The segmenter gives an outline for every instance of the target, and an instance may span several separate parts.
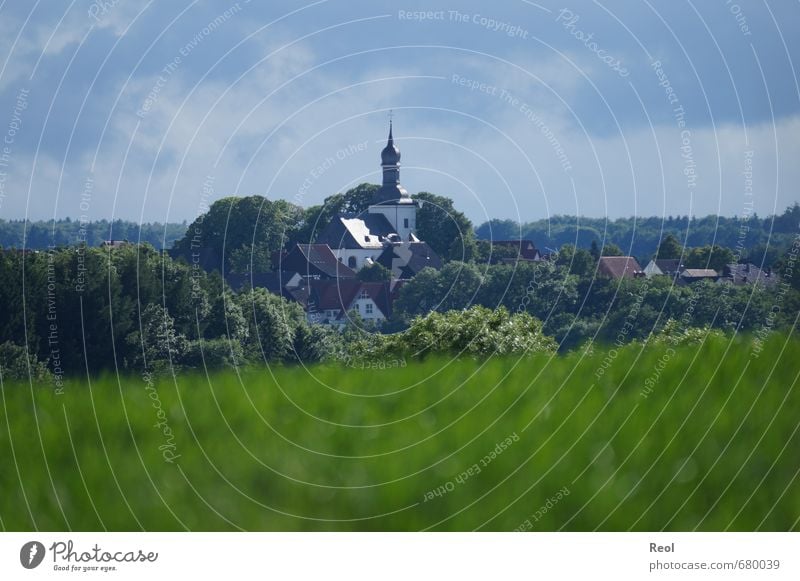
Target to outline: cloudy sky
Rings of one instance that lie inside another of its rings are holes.
[[[800,91],[797,73],[800,50],[800,4],[796,2],[675,1],[538,3],[525,0],[478,2],[341,0],[248,2],[96,0],[52,1],[10,0],[0,7],[0,219],[113,218],[162,222],[192,220],[204,204],[224,196],[260,194],[309,206],[363,181],[380,181],[379,152],[385,141],[389,112],[393,110],[396,140],[403,153],[402,182],[410,192],[427,191],[449,196],[477,223],[489,218],[537,219],[560,213],[592,216],[744,214],[751,208],[765,216],[800,199]]]

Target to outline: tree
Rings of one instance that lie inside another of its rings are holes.
[[[561,248],[556,259],[556,264],[568,268],[569,272],[580,277],[588,277],[592,276],[596,267],[596,260],[590,252],[586,250],[578,248],[571,244],[564,244]]]
[[[360,269],[357,274],[358,279],[364,282],[387,282],[392,280],[392,271],[382,265],[382,264],[375,262]]]
[[[601,256],[601,251],[599,246],[596,240],[592,240],[589,252],[596,263]]]
[[[128,335],[126,342],[132,347],[131,352],[133,356],[129,362],[135,366],[161,371],[172,365],[179,363],[186,352],[187,344],[185,336],[175,331],[174,320],[162,305],[153,303],[149,305],[142,311],[140,320],[141,330],[137,329]]]
[[[672,234],[667,234],[660,242],[656,254],[656,258],[661,259],[679,259],[683,252],[683,247],[677,238]]]
[[[462,212],[455,210],[452,199],[425,192],[421,192],[412,197],[422,204],[417,213],[416,232],[418,238],[426,242],[446,262],[455,261],[469,262],[475,257],[477,248],[472,223]]]
[[[281,297],[273,294],[262,288],[257,288],[238,295],[238,302],[248,322],[249,329],[244,354],[252,361],[272,362],[281,361],[291,361],[296,359],[294,347],[297,340],[298,328],[306,324],[304,311],[297,303],[290,303]]]
[[[768,222],[772,221],[769,218],[765,220],[765,227],[768,228],[772,227],[775,232],[791,233],[796,234],[800,226],[800,204],[796,201],[794,204],[788,207],[782,215],[774,217],[774,226]]]
[[[467,308],[475,303],[477,294],[485,279],[477,265],[451,261],[438,271],[431,268],[424,268],[410,281],[403,285],[394,306],[397,316],[408,322],[413,316],[425,314],[432,310],[444,311]]]
[[[336,215],[343,214],[360,215],[367,211],[376,193],[381,187],[373,184],[362,183],[344,193],[340,193],[327,197],[321,205],[311,206],[304,212],[302,221],[293,237],[289,240],[290,244],[297,243],[306,244],[314,242],[319,234]]]
[[[220,294],[212,303],[208,319],[209,321],[204,332],[205,339],[228,338],[233,341],[244,343],[247,339],[249,334],[248,324],[241,307],[233,293],[226,291]]]
[[[610,242],[604,244],[602,251],[602,256],[623,256],[624,254],[619,246]]]
[[[475,230],[477,237],[484,240],[512,240],[522,238],[522,232],[520,223],[509,219],[492,219],[487,222],[483,223],[480,227]]]
[[[474,306],[465,310],[454,310],[443,313],[436,312],[415,319],[407,331],[389,336],[377,348],[381,352],[377,356],[396,356],[400,354],[410,357],[422,357],[428,354],[464,355],[468,356],[487,357],[495,355],[529,355],[535,353],[553,354],[556,349],[555,340],[543,334],[541,321],[526,313],[511,314],[503,307],[491,309],[480,306]]]
[[[686,255],[684,262],[685,268],[712,269],[718,271],[722,271],[726,264],[734,263],[735,259],[733,252],[729,249],[716,245],[708,245],[697,248],[692,248]]]
[[[33,382],[41,382],[51,378],[46,362],[39,361],[34,353],[29,353],[25,347],[16,345],[9,341],[0,344],[0,376],[5,381],[26,381],[30,379]]]
[[[206,213],[198,217],[189,227],[184,237],[175,243],[175,250],[187,260],[196,263],[195,256],[199,257],[199,262],[205,270],[248,271],[262,272],[270,270],[270,258],[272,254],[281,250],[286,242],[294,236],[304,217],[303,209],[283,200],[270,201],[260,195],[243,197],[227,197],[214,202]]]

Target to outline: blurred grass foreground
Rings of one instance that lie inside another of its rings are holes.
[[[105,377],[65,382],[62,395],[51,386],[3,383],[0,436],[0,520],[3,530],[608,530],[798,530],[800,515],[800,399],[797,388],[800,341],[775,335],[756,350],[748,340],[711,337],[701,346],[631,345],[622,349],[520,359],[460,360],[433,359],[385,369],[345,369],[338,366],[261,368],[204,375]]]

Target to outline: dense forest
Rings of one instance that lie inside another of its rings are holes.
[[[744,218],[709,215],[705,217],[632,217],[613,220],[560,215],[521,224],[512,220],[490,220],[476,228],[476,237],[487,240],[532,239],[540,249],[557,249],[566,243],[582,248],[589,248],[593,242],[617,245],[624,253],[646,262],[655,252],[661,239],[671,234],[688,247],[717,245],[733,249],[740,245],[744,247],[743,258],[756,264],[773,265],[788,247],[800,227],[800,206],[796,203],[780,215],[759,218],[755,213]]]
[[[744,218],[708,215],[704,217],[635,217],[611,219],[558,215],[520,224],[510,219],[493,219],[474,228],[475,239],[483,240],[531,239],[543,251],[556,250],[567,243],[587,250],[594,244],[616,246],[625,254],[646,262],[654,255],[661,240],[671,234],[687,247],[714,245],[730,248],[743,247],[742,258],[759,265],[772,266],[786,250],[800,227],[800,204],[795,203],[781,214],[761,218],[754,214]],[[103,240],[113,239],[147,243],[158,249],[169,249],[182,240],[186,243],[187,223],[138,223],[125,220],[82,222],[68,219],[51,221],[0,220],[0,245],[4,248],[26,248],[42,250],[51,247],[76,245],[84,241],[90,246],[99,246]],[[262,231],[274,221],[273,207],[289,215],[285,233],[289,241],[308,242],[313,240],[316,231],[338,212],[360,212],[366,209],[375,186],[363,184],[346,193],[328,197],[323,204],[304,210],[287,202],[269,202],[258,196],[240,198],[249,202],[232,206],[236,211],[258,217]],[[459,227],[473,232],[472,222],[455,209],[450,198],[423,192],[414,197],[439,204],[443,212],[427,211],[419,219],[420,225],[443,258],[468,258],[473,249],[469,243],[462,247],[462,238],[458,233]],[[216,220],[215,229],[225,229],[237,245],[239,239],[253,234],[253,229],[241,229],[238,224],[252,220],[245,215],[228,215],[226,204],[217,204],[218,212],[207,220],[203,235],[208,238],[211,219]],[[255,266],[267,267],[266,257],[256,256]]]
[[[7,248],[43,250],[51,247],[74,246],[84,242],[89,246],[99,246],[105,240],[126,240],[147,243],[156,248],[170,248],[176,240],[184,235],[187,225],[174,223],[146,223],[140,224],[132,221],[116,220],[83,221],[68,218],[59,220],[41,221],[9,220],[0,220],[0,246]]]

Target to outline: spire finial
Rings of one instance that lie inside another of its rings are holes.
[[[393,125],[393,110],[390,109],[389,114],[390,127],[389,134],[389,142],[393,144],[393,137],[392,133]]]

